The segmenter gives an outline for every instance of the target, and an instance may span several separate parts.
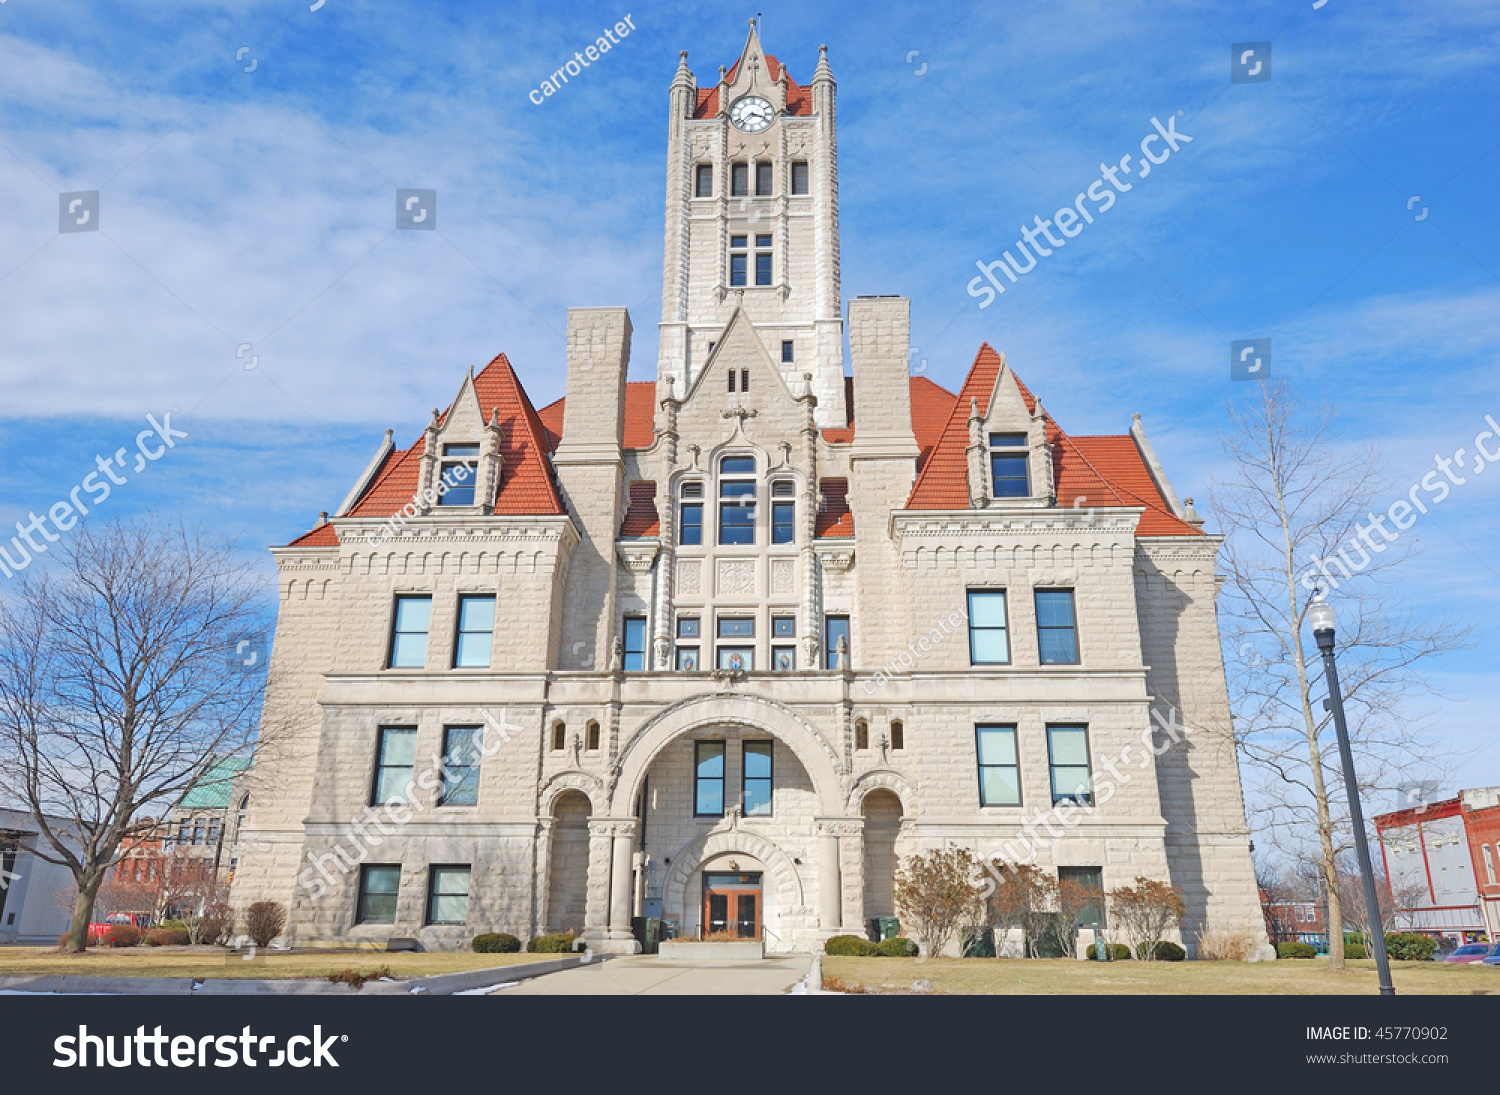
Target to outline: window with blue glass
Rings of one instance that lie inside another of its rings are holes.
[[[718,542],[722,545],[750,545],[755,543],[754,531],[756,486],[754,457],[728,456],[720,461],[719,495],[720,517]]]
[[[700,668],[700,621],[698,617],[679,617],[677,623],[676,667],[679,671],[694,672]]]
[[[772,544],[793,544],[795,537],[795,483],[790,480],[780,480],[772,483]]]
[[[732,236],[730,240],[730,286],[745,286],[748,266],[747,236]]]
[[[458,632],[455,646],[454,665],[459,668],[490,667],[496,604],[496,597],[488,595],[461,595],[459,599]]]
[[[646,667],[645,657],[646,643],[646,618],[633,616],[624,618],[623,652],[623,669],[628,672],[643,672]]]
[[[968,595],[969,630],[971,665],[1008,664],[1010,660],[1006,616],[1005,592],[998,590],[969,590]]]
[[[682,484],[679,529],[679,542],[684,545],[702,545],[703,498],[704,491],[702,482],[687,482]]]
[[[720,669],[747,672],[754,669],[754,652],[755,622],[753,617],[720,617],[717,622],[717,664]]]
[[[839,640],[843,639],[852,667],[852,648],[850,638],[850,621],[848,616],[832,615],[825,617],[824,637],[825,653],[825,669],[838,669],[838,650]]]
[[[1016,739],[1016,727],[1012,725],[981,725],[975,728],[981,806],[1021,806],[1021,797]]]
[[[1047,731],[1053,803],[1069,800],[1087,805],[1093,805],[1090,761],[1086,726],[1049,726]]]
[[[996,433],[990,435],[992,491],[994,498],[1029,497],[1031,493],[1029,484],[1027,435],[1023,433]]]
[[[393,668],[421,668],[425,666],[428,636],[431,614],[431,595],[400,595],[396,599],[389,666]]]
[[[722,817],[724,812],[725,746],[724,741],[695,741],[695,816]]]
[[[356,912],[356,923],[393,923],[395,919],[401,871],[400,865],[378,864],[361,865],[359,889]]]
[[[1075,664],[1079,662],[1075,620],[1073,591],[1069,589],[1036,590],[1035,598],[1038,632],[1039,656],[1041,664]]]
[[[756,250],[756,286],[770,286],[772,282],[772,253],[769,249],[772,245],[772,238],[770,234],[756,235],[756,247],[763,250]]]
[[[376,770],[373,784],[371,805],[405,802],[414,772],[416,736],[415,727],[381,728],[379,735]]]
[[[783,340],[781,343],[781,361],[784,363],[792,363],[794,360],[794,340]]]
[[[480,447],[477,443],[457,443],[442,445],[441,479],[443,486],[438,505],[453,506],[467,506],[475,504],[475,492],[477,476],[477,464]]]
[[[743,749],[742,791],[745,817],[766,817],[772,815],[772,787],[773,743],[769,741],[744,741]]]
[[[450,806],[477,806],[481,757],[480,744],[482,740],[483,728],[476,726],[450,727],[445,730],[443,784],[439,805]]]

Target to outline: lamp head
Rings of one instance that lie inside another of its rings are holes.
[[[1307,618],[1313,629],[1314,636],[1321,651],[1331,650],[1334,644],[1335,624],[1335,611],[1333,605],[1320,597],[1312,602],[1307,609]]]

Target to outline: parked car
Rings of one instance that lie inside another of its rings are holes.
[[[1483,964],[1500,966],[1500,944],[1495,944],[1490,950],[1488,956],[1482,959]]]
[[[1492,952],[1500,949],[1500,945],[1486,944],[1466,944],[1459,947],[1440,960],[1448,963],[1467,964],[1484,962]]]

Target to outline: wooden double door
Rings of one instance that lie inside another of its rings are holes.
[[[710,934],[727,932],[741,938],[760,939],[762,915],[762,895],[761,874],[757,872],[732,873],[718,872],[704,872],[703,933],[705,937]]]

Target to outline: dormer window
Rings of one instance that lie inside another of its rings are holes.
[[[439,504],[446,506],[471,506],[475,504],[477,465],[480,447],[478,443],[456,443],[443,445],[441,468],[442,489]]]
[[[1026,433],[991,433],[990,438],[992,485],[992,493],[995,498],[1025,498],[1031,495],[1028,467],[1029,451]]]
[[[756,485],[754,457],[746,456],[726,456],[720,461],[719,506],[719,545],[752,545],[755,541],[754,534]]]

